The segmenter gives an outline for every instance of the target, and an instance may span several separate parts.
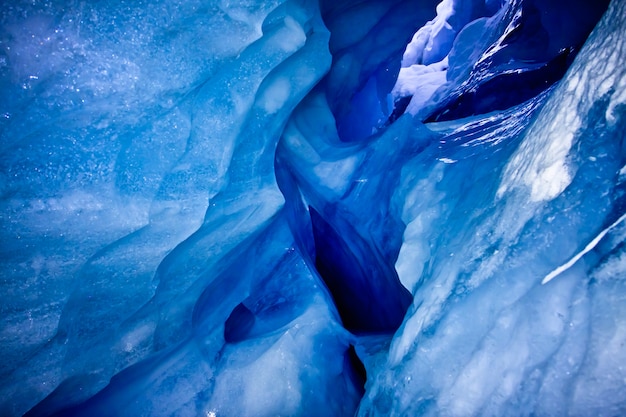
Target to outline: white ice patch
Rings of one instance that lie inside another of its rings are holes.
[[[572,182],[572,175],[566,160],[574,141],[575,136],[581,124],[580,118],[576,112],[575,106],[562,105],[557,99],[546,105],[546,109],[531,128],[522,144],[506,168],[497,194],[500,198],[507,190],[516,188],[523,184],[530,190],[530,200],[534,202],[549,201],[559,195]],[[551,119],[550,123],[546,119]]]
[[[122,337],[119,342],[120,347],[126,352],[130,352],[145,345],[147,340],[149,340],[152,336],[156,327],[156,324],[152,322],[147,322],[139,326]]]
[[[401,68],[398,77],[396,84],[391,92],[394,99],[407,96],[412,96],[411,102],[406,110],[409,113],[415,115],[429,100],[437,89],[445,83],[448,65],[448,60],[446,58],[441,61],[430,65],[423,65],[415,64],[405,68]]]
[[[396,84],[393,89],[392,94],[395,96],[404,96],[414,94],[417,87],[426,83],[435,83],[439,85],[443,84],[448,64],[446,59],[430,65],[415,64],[408,67],[401,68],[398,77]],[[438,80],[443,75],[443,80]]]
[[[610,101],[605,114],[606,119],[610,124],[614,124],[617,120],[616,107],[620,105],[626,105],[626,77],[622,76],[618,81],[615,86],[615,93],[611,97]]]
[[[430,63],[430,57],[434,55],[438,54],[437,48],[441,47],[440,44],[447,42],[442,42],[442,37],[450,37],[447,47],[451,45],[451,39],[454,39],[455,33],[448,21],[449,18],[455,14],[453,0],[444,0],[436,7],[437,16],[415,33],[411,41],[408,45],[403,56],[402,67],[408,67],[414,64]]]
[[[399,279],[404,287],[414,294],[417,286],[421,279],[424,268],[431,256],[431,239],[437,232],[435,224],[441,214],[439,207],[440,201],[446,196],[441,192],[437,190],[437,185],[443,177],[444,169],[442,165],[437,165],[427,178],[421,179],[407,196],[403,210],[402,219],[407,225],[403,235],[403,242],[395,265]]]
[[[394,100],[401,97],[412,96],[411,101],[405,112],[415,115],[428,101],[436,90],[445,83],[448,65],[447,54],[456,35],[455,31],[448,22],[449,18],[454,15],[454,1],[444,0],[437,7],[437,16],[418,31],[407,46],[404,54],[400,71],[391,95]]]
[[[549,201],[559,195],[572,182],[572,174],[566,160],[574,141],[577,132],[581,125],[581,121],[574,103],[580,98],[567,93],[575,90],[578,84],[578,79],[572,79],[567,92],[562,93],[556,92],[553,97],[562,97],[550,101],[528,133],[524,141],[506,168],[497,194],[500,198],[507,190],[515,188],[523,184],[530,190],[530,200],[534,202]]]
[[[255,376],[245,381],[243,387],[244,394],[241,399],[244,410],[249,410],[251,415],[270,415],[280,412],[290,415],[296,414],[302,399],[297,356],[294,353],[295,349],[289,349],[291,343],[296,343],[287,334],[284,338],[289,339],[282,343],[287,345],[285,349],[281,349],[282,346],[269,350],[255,361],[249,368],[250,374]]]
[[[626,179],[626,165],[625,165],[619,170],[618,175],[618,181],[621,183],[625,181]]]
[[[403,237],[404,242],[400,250],[396,264],[396,268],[401,282],[407,289],[413,293],[422,275],[424,267],[431,256],[431,252],[428,239],[430,230],[428,230],[433,217],[438,213],[431,210],[419,215],[415,220],[408,224]]]
[[[279,46],[286,52],[294,52],[301,48],[306,43],[306,35],[303,29],[297,21],[288,16],[284,20],[285,27],[281,29],[280,35],[278,36],[279,42]]]
[[[313,172],[318,176],[318,180],[321,185],[325,186],[340,195],[344,194],[349,186],[352,182],[352,176],[357,166],[360,159],[358,156],[352,156],[342,160],[336,161],[322,161],[315,166]]]
[[[531,175],[528,179],[528,184],[531,188],[531,200],[536,202],[550,200],[559,195],[571,182],[571,177],[564,160],[560,160],[538,172],[534,173],[534,177]]]
[[[265,90],[261,99],[261,105],[268,114],[274,114],[283,106],[290,96],[291,92],[291,86],[289,80],[283,77],[278,79],[269,87]]]

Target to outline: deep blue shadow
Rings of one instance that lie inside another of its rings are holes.
[[[310,208],[315,244],[315,265],[331,294],[346,329],[358,333],[392,333],[399,327],[412,300],[411,294],[400,282],[394,268],[382,260],[367,243],[350,225],[342,224],[341,230],[337,230],[331,225],[314,209]]]

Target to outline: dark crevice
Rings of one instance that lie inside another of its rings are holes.
[[[436,111],[426,118],[425,122],[434,122],[454,120],[478,114],[484,114],[497,110],[505,110],[536,96],[551,86],[562,78],[569,67],[575,55],[573,48],[564,50],[549,62],[536,69],[528,70],[511,70],[484,81],[474,88],[469,89],[450,101],[445,107]]]
[[[225,323],[224,332],[224,338],[227,343],[236,343],[246,339],[255,322],[255,316],[250,309],[248,309],[243,303],[239,303],[232,311]]]
[[[358,355],[354,346],[350,345],[344,356],[344,371],[351,380],[354,386],[359,390],[361,395],[363,395],[365,391],[365,385],[367,378],[366,368]]]
[[[355,230],[346,224],[341,224],[341,232],[331,225],[314,209],[310,208],[311,219],[315,244],[315,266],[331,294],[345,328],[355,333],[392,333],[399,327],[412,300],[411,294],[400,282],[393,266],[386,263]]]
[[[394,101],[394,105],[393,110],[386,122],[384,126],[387,126],[394,122],[401,116],[404,114],[413,97],[414,96],[410,95],[401,97]]]

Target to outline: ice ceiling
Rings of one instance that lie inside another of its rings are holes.
[[[626,1],[438,0],[108,1],[14,1],[0,7],[0,416],[532,416],[626,415]]]

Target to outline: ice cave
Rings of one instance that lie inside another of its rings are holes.
[[[626,0],[4,0],[0,12],[0,416],[174,417],[357,416],[626,416]]]

